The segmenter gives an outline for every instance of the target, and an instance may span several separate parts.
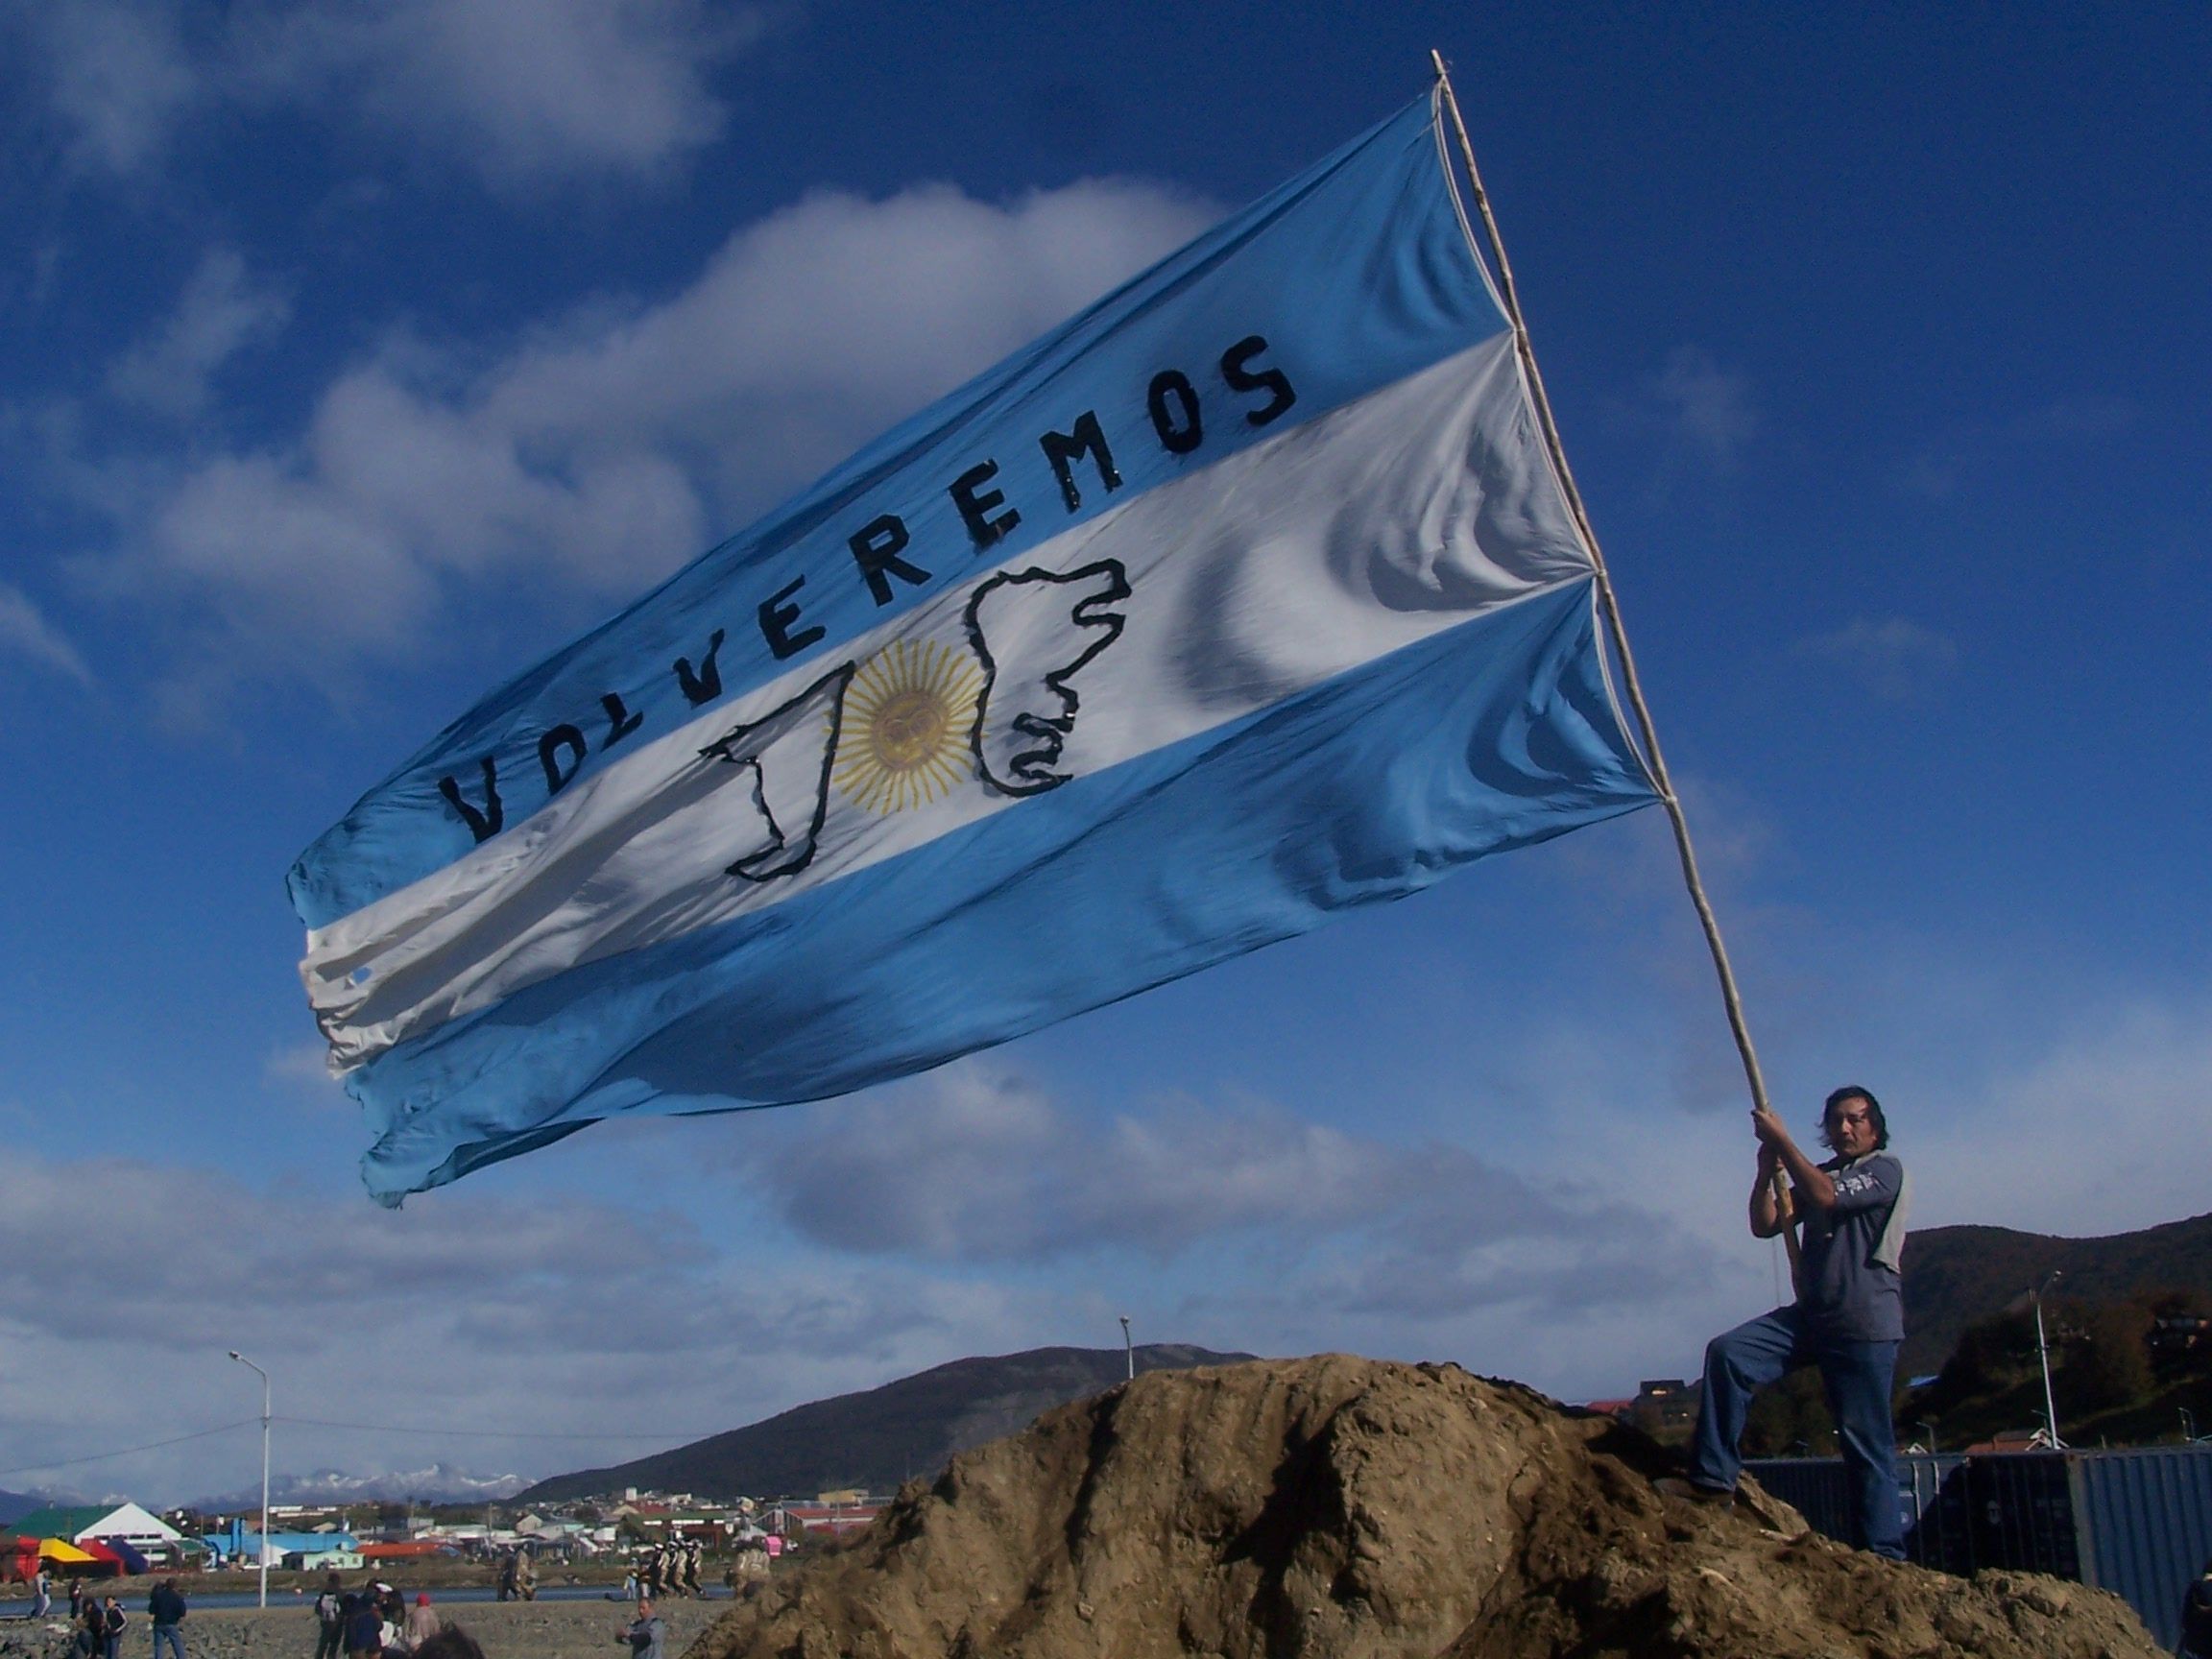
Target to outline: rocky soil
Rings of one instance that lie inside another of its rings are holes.
[[[1786,1506],[1761,1502],[1758,1514],[1663,1497],[1651,1486],[1665,1455],[1633,1431],[1458,1370],[1331,1357],[1152,1375],[1046,1415],[1024,1432],[959,1455],[935,1482],[910,1484],[873,1527],[728,1607],[690,1649],[688,1659],[1112,1659],[1435,1654],[1461,1659],[2152,1659],[2159,1650],[2118,1599],[2059,1580],[1991,1573],[1970,1582],[1874,1559],[1813,1535]]]

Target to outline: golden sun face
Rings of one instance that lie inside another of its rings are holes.
[[[858,669],[846,694],[834,782],[846,798],[873,812],[885,815],[939,798],[974,766],[969,739],[982,683],[979,666],[971,656],[935,641],[900,640],[892,643]]]

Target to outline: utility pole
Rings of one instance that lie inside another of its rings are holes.
[[[2053,1391],[2043,1305],[2044,1298],[2052,1285],[2062,1276],[2061,1270],[2054,1269],[2032,1293],[2034,1301],[2037,1345],[2046,1407],[2046,1420],[2052,1450],[2065,1450],[2058,1427]]]
[[[271,1402],[271,1386],[269,1373],[237,1351],[230,1350],[228,1357],[251,1368],[261,1378],[263,1398],[261,1416],[262,1438],[261,1503],[258,1545],[259,1566],[259,1607],[266,1610],[268,1582]]]

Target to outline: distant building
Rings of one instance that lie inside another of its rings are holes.
[[[360,1570],[365,1564],[365,1557],[357,1551],[339,1548],[320,1551],[295,1551],[284,1553],[280,1564],[285,1570],[314,1572],[325,1571],[346,1572]]]
[[[447,1548],[428,1539],[381,1542],[361,1546],[356,1552],[361,1563],[417,1561],[450,1552]]]
[[[153,1563],[175,1561],[185,1541],[185,1536],[135,1503],[126,1503],[119,1505],[47,1506],[19,1517],[10,1525],[10,1530],[22,1535],[40,1538],[57,1537],[74,1544],[89,1540],[127,1545]]]
[[[1680,1379],[1653,1379],[1641,1382],[1638,1393],[1628,1407],[1627,1420],[1644,1431],[1658,1438],[1688,1431],[1695,1427],[1702,1385],[1690,1383]]]
[[[808,1532],[836,1536],[870,1525],[884,1506],[884,1502],[864,1499],[850,1504],[838,1504],[785,1503],[773,1506],[768,1514],[768,1530],[789,1539]]]
[[[315,1555],[331,1552],[355,1552],[357,1540],[350,1534],[342,1532],[295,1531],[271,1531],[265,1538],[257,1531],[247,1530],[240,1520],[224,1531],[203,1535],[200,1542],[220,1560],[238,1565],[257,1565],[265,1560],[270,1567],[279,1567],[289,1554]]]

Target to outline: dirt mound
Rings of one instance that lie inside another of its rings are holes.
[[[703,1634],[687,1659],[925,1659],[1306,1655],[1452,1654],[1476,1659],[1685,1655],[2150,1659],[2158,1652],[2129,1609],[2110,1595],[2030,1575],[1986,1575],[1972,1583],[1863,1555],[1808,1533],[1792,1510],[1767,1503],[1766,1518],[1660,1496],[1649,1484],[1663,1455],[1634,1431],[1455,1369],[1329,1357],[1153,1375],[1046,1415],[1024,1432],[958,1456],[933,1484],[912,1483],[866,1533],[755,1593]]]

